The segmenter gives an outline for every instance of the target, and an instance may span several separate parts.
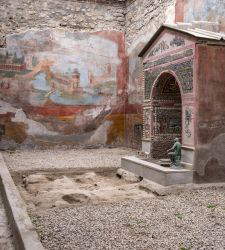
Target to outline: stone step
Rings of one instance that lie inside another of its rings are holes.
[[[193,170],[193,164],[185,162],[181,162],[181,166],[186,169],[189,170]]]

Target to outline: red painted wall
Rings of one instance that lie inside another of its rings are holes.
[[[217,46],[197,45],[198,63],[196,75],[197,75],[197,87],[196,91],[197,101],[196,114],[197,118],[196,123],[196,149],[195,164],[198,176],[208,181],[221,180],[225,180],[225,104],[225,46]]]

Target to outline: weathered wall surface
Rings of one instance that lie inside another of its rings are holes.
[[[190,23],[194,21],[199,21],[218,22],[219,24],[219,28],[221,31],[225,31],[225,17],[224,13],[225,7],[225,1],[221,0],[177,0],[176,9],[176,21],[179,22],[185,22]]]
[[[5,125],[5,131],[1,143],[6,145],[10,145],[59,144],[122,144],[124,136],[124,94],[126,82],[126,63],[124,33],[120,32],[77,32],[73,33],[61,30],[44,29],[46,30],[31,30],[24,33],[10,35],[7,39],[7,47],[0,50],[0,109],[1,125]]]
[[[143,102],[143,88],[142,73],[141,62],[138,56],[139,53],[152,36],[160,26],[164,23],[174,23],[175,17],[175,0],[165,0],[161,1],[155,0],[128,0],[126,4],[127,5],[126,22],[126,38],[127,52],[129,59],[129,76],[127,90],[126,120],[125,126],[126,128],[126,144],[137,148],[141,146],[139,138],[140,137],[139,133],[135,133],[135,128],[138,127],[138,124],[142,124],[142,108],[141,106]]]
[[[174,22],[175,12],[175,0],[164,0],[160,1],[156,0],[128,0],[126,3],[126,40],[128,47],[133,46],[141,41],[148,41],[149,39],[162,23],[169,23]]]
[[[112,30],[119,31],[124,31],[125,19],[124,15],[125,13],[125,0],[97,0],[93,1],[81,0],[73,0],[69,1],[65,0],[38,0],[34,1],[30,0],[1,0],[0,9],[1,14],[0,17],[0,46],[5,45],[5,35],[10,33],[21,32],[31,28],[57,28],[62,27],[71,31],[79,31],[83,30],[88,31]]]
[[[197,74],[197,93],[198,99],[196,114],[197,114],[196,131],[196,138],[198,138],[196,142],[195,164],[197,173],[201,180],[214,181],[214,180],[225,181],[225,108],[225,103],[225,81],[224,77],[225,67],[225,46],[211,46],[199,45],[197,48],[197,53],[199,53],[198,69]]]

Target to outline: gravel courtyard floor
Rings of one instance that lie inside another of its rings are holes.
[[[108,204],[103,204],[63,209],[53,209],[42,211],[42,213],[32,215],[32,219],[40,236],[42,242],[46,248],[51,249],[157,249],[178,249],[182,250],[189,249],[225,249],[225,189],[219,189],[217,190],[208,190],[185,193],[178,195],[172,195],[161,198],[156,197],[148,200],[130,201]]]
[[[78,150],[74,149],[68,150],[62,150],[58,149],[54,150],[35,150],[17,151],[9,153],[10,154],[5,153],[4,156],[6,162],[9,168],[9,170],[16,171],[35,169],[57,169],[80,168],[90,168],[113,167],[118,168],[120,167],[121,157],[127,155],[134,155],[135,151],[123,148],[102,148],[98,149],[86,149]]]
[[[56,249],[128,249],[178,249],[182,250],[193,249],[225,249],[225,188],[207,188],[209,189],[191,191],[165,196],[159,196],[153,195],[148,199],[134,200],[130,200],[108,203],[79,205],[67,208],[58,208],[44,209],[36,211],[29,211],[32,220],[36,228],[44,247],[49,250]],[[134,150],[118,149],[72,150],[38,151],[20,151],[6,155],[5,156],[8,165],[11,170],[22,170],[52,168],[64,168],[119,167],[121,156],[129,154],[135,154]]]

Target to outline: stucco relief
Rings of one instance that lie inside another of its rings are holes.
[[[185,121],[184,119],[185,125],[185,133],[186,137],[190,138],[192,136],[192,132],[190,128],[191,123],[193,118],[193,112],[191,108],[190,107],[186,107],[185,112]]]
[[[182,124],[183,122],[182,128],[183,126],[182,136],[183,140],[182,143],[187,146],[193,146],[194,144],[194,122],[195,118],[194,107],[194,103],[184,103],[183,107],[183,111]]]

